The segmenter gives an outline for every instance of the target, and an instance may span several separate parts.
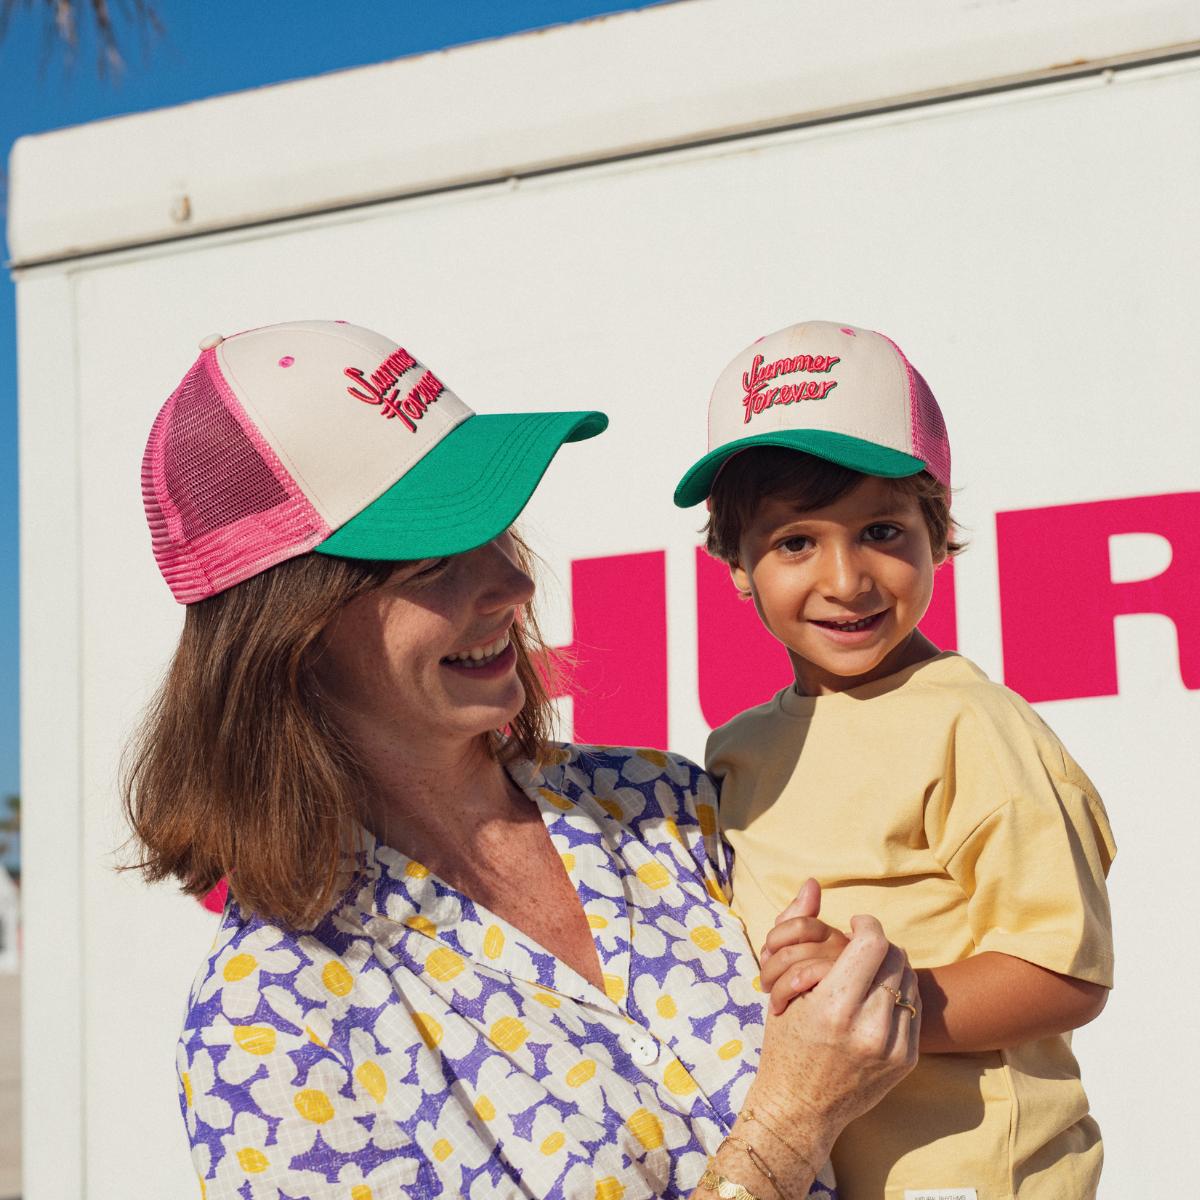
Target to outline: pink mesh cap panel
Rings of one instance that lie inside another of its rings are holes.
[[[884,334],[880,334],[895,350],[905,369],[909,392],[909,412],[913,455],[925,462],[928,472],[949,491],[951,486],[951,459],[948,435],[942,414],[929,386],[896,343]]]
[[[919,372],[907,361],[910,391],[910,409],[914,454],[925,462],[929,473],[949,490],[951,485],[951,457],[948,435],[940,408],[926,382]]]
[[[306,552],[332,533],[254,426],[221,375],[212,349],[203,352],[158,414],[151,431],[142,464],[142,490],[155,558],[176,600],[189,604],[216,594],[284,560]]]

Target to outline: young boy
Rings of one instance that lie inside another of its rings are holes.
[[[709,407],[710,452],[687,472],[674,497],[681,508],[709,499],[708,550],[729,565],[734,582],[790,656],[795,684],[713,732],[707,747],[707,768],[722,781],[723,830],[734,850],[733,903],[756,946],[768,946],[764,985],[801,963],[783,985],[792,994],[807,987],[806,956],[837,952],[840,934],[772,930],[775,918],[810,875],[823,885],[823,921],[844,930],[854,913],[873,913],[916,968],[924,1013],[918,1068],[872,1112],[847,1127],[832,1156],[844,1200],[1080,1200],[1095,1195],[1103,1151],[1070,1048],[1070,1032],[1099,1014],[1112,983],[1110,917],[1104,881],[1115,850],[1105,811],[1091,783],[1030,706],[957,654],[940,651],[916,628],[930,602],[935,568],[956,550],[949,507],[950,455],[942,416],[926,383],[891,340],[869,330],[811,321],[771,334],[740,353],[718,379]],[[798,936],[830,940],[784,948]]]

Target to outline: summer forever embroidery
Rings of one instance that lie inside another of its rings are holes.
[[[800,373],[826,374],[841,358],[837,356],[799,354],[765,363],[763,355],[756,355],[749,370],[742,375],[743,389],[744,423],[749,423],[752,417],[777,404],[790,404],[798,401],[824,399],[837,384],[836,380],[806,380],[774,387],[768,386],[779,376]]]
[[[344,374],[359,386],[347,386],[349,395],[365,403],[379,406],[386,419],[400,418],[410,432],[417,432],[416,422],[422,418],[430,405],[438,399],[444,390],[444,386],[430,370],[425,369],[417,383],[402,399],[398,399],[398,385],[401,378],[419,365],[407,350],[398,347],[368,376],[358,367],[345,367]]]

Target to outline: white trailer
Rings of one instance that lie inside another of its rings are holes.
[[[1112,876],[1119,978],[1107,1010],[1075,1043],[1109,1154],[1102,1195],[1184,1195],[1194,1184],[1191,1104],[1200,1067],[1194,873],[1200,857],[1200,467],[1200,313],[1200,7],[1188,0],[931,0],[918,6],[875,0],[691,0],[19,141],[12,156],[10,243],[18,287],[22,488],[25,1163],[27,1200],[148,1200],[197,1194],[177,1106],[172,1052],[187,989],[216,923],[196,902],[113,871],[124,834],[115,785],[121,747],[160,675],[181,623],[148,553],[137,470],[150,420],[207,335],[285,319],[338,316],[399,336],[480,409],[601,406],[613,415],[610,433],[560,457],[529,508],[524,529],[547,558],[548,631],[583,652],[579,698],[563,705],[566,734],[660,743],[700,756],[709,723],[770,691],[785,665],[763,645],[731,657],[729,625],[744,618],[698,552],[697,515],[671,507],[672,484],[704,447],[704,403],[717,370],[752,337],[805,317],[828,317],[887,330],[928,376],[948,416],[969,550],[939,582],[936,632],[1038,703],[1105,795],[1121,849]]]

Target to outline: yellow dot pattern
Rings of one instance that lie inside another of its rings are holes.
[[[407,927],[415,930],[427,936],[431,937],[435,936],[437,927],[433,922],[421,915],[414,915],[405,920],[405,924]]]
[[[578,1088],[593,1078],[596,1072],[597,1063],[591,1059],[585,1059],[571,1068],[566,1074],[565,1081],[569,1087]]]
[[[449,982],[461,974],[466,964],[461,956],[447,947],[439,947],[430,953],[425,962],[425,971],[436,980],[440,982]]]
[[[227,962],[223,970],[223,976],[227,982],[235,982],[249,976],[258,966],[256,958],[252,955],[243,953],[231,957]]]
[[[519,1049],[529,1036],[529,1030],[521,1020],[511,1017],[505,1017],[496,1021],[492,1026],[490,1032],[490,1039],[498,1048],[510,1053]]]
[[[565,1145],[566,1140],[565,1136],[560,1130],[546,1137],[541,1143],[539,1148],[542,1155],[547,1156],[553,1155]]]
[[[702,833],[706,838],[715,835],[717,828],[717,819],[715,809],[708,804],[698,803],[696,807],[696,814]]]
[[[453,1154],[453,1144],[448,1140],[443,1138],[435,1142],[432,1147],[432,1152],[435,1159],[440,1162],[443,1162]]]
[[[741,1053],[743,1046],[742,1041],[738,1039],[731,1039],[720,1046],[717,1051],[718,1057],[723,1060],[727,1061],[736,1057]]]
[[[364,1184],[353,1185],[350,1194],[350,1200],[374,1200],[373,1191],[368,1185]]]
[[[624,999],[626,992],[626,983],[620,976],[605,973],[603,977],[604,990],[607,996],[616,1003],[620,1003]]]
[[[714,927],[702,926],[692,930],[690,938],[695,945],[703,951],[711,951],[723,946],[723,939]]]
[[[420,1012],[412,1014],[412,1019],[424,1044],[431,1050],[439,1045],[443,1036],[443,1028],[431,1014]]]
[[[671,876],[663,865],[657,862],[652,862],[640,866],[636,872],[637,878],[645,885],[654,890],[659,890],[669,885],[671,881]]]
[[[664,1073],[664,1082],[669,1091],[678,1096],[687,1095],[697,1090],[697,1084],[694,1078],[679,1061],[675,1060],[668,1065]]]
[[[484,955],[489,959],[494,960],[499,958],[503,952],[505,941],[504,933],[499,926],[494,924],[489,926],[483,942]]]
[[[381,1067],[375,1061],[365,1061],[359,1065],[355,1072],[355,1077],[360,1086],[378,1103],[383,1103],[387,1093],[387,1079]]]
[[[494,1104],[488,1095],[480,1095],[476,1100],[474,1104],[474,1109],[478,1117],[485,1122],[489,1122],[495,1119],[496,1115],[496,1109]]]
[[[625,1192],[624,1186],[614,1177],[607,1177],[597,1180],[595,1186],[595,1194],[596,1200],[622,1200]]]
[[[542,788],[538,790],[541,796],[547,803],[561,811],[568,811],[574,807],[574,803],[568,798],[558,793],[546,788]]]
[[[678,1008],[674,997],[668,994],[663,994],[656,999],[656,1010],[661,1017],[667,1020],[673,1019],[677,1014]]]
[[[243,1171],[248,1174],[258,1174],[267,1170],[270,1164],[266,1155],[256,1148],[248,1147],[237,1150],[236,1157]]]
[[[193,1094],[190,1080],[190,1076],[188,1072],[182,1072],[181,1079],[185,1094],[186,1106],[190,1109],[193,1105]]]
[[[270,1054],[275,1048],[277,1040],[277,1033],[272,1027],[260,1025],[235,1026],[233,1032],[235,1043],[248,1053],[257,1056],[264,1056]]]
[[[326,964],[322,971],[322,982],[325,988],[332,994],[340,998],[348,995],[353,987],[353,978],[348,970],[340,961],[332,960]]]
[[[659,1118],[644,1108],[640,1108],[626,1120],[627,1127],[640,1144],[647,1150],[660,1149],[664,1143],[663,1127]]]
[[[333,1118],[334,1114],[334,1108],[330,1099],[326,1093],[317,1089],[306,1089],[297,1093],[294,1099],[294,1106],[302,1117],[313,1123],[322,1124]]]

